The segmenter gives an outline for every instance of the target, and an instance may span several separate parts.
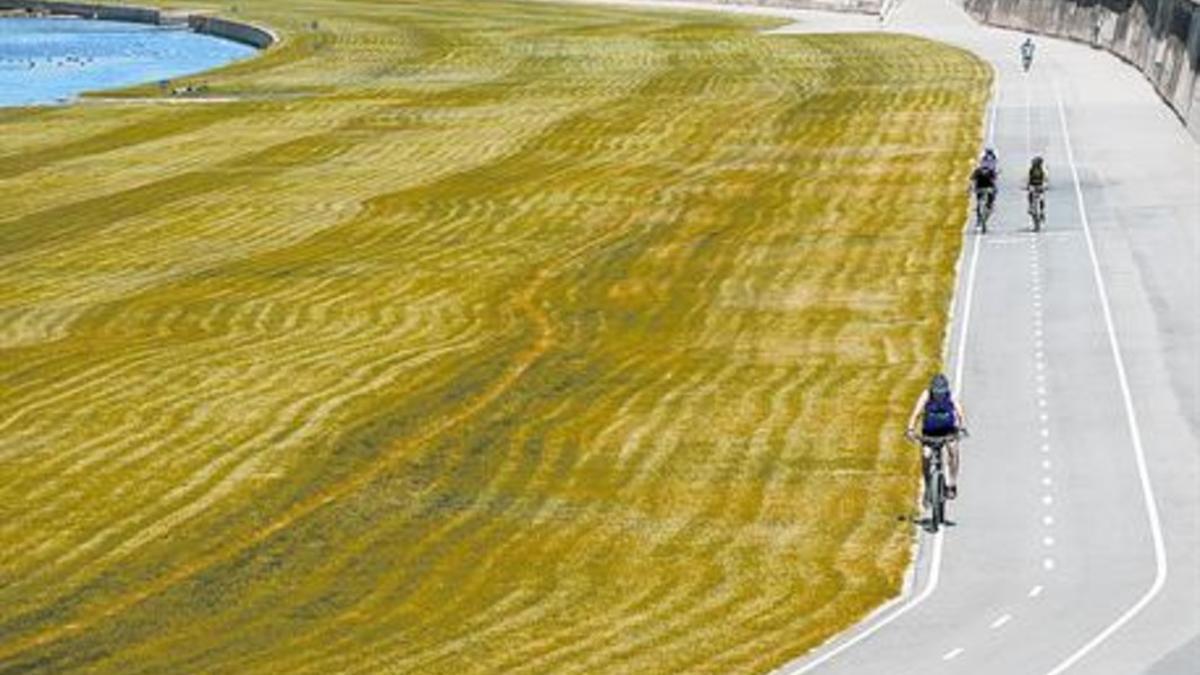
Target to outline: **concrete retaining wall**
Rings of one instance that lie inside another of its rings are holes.
[[[188,19],[188,25],[195,31],[224,38],[253,46],[263,50],[279,40],[271,31],[252,25],[209,16],[197,15],[190,15]]]
[[[236,22],[200,14],[182,14],[178,11],[162,12],[156,8],[64,2],[48,0],[0,0],[0,10],[22,10],[35,13],[79,16],[93,19],[164,25],[186,22],[194,31],[246,44],[263,49],[278,41],[278,37],[269,30],[241,22]]]
[[[1200,71],[1200,0],[963,0],[967,11],[979,20],[992,25],[1072,39],[1112,52],[1141,70],[1172,109],[1177,113],[1194,137],[1200,142],[1200,86],[1197,82]]]
[[[882,11],[882,7],[890,0],[678,0],[682,2],[687,2],[719,5],[724,4],[730,4],[797,9],[803,9],[878,14]]]

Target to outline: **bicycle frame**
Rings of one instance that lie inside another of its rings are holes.
[[[1032,221],[1033,232],[1039,231],[1045,219],[1045,190],[1044,186],[1030,186],[1028,189],[1029,211]]]
[[[992,209],[989,205],[989,201],[996,191],[994,187],[992,188],[980,188],[975,190],[975,201],[976,227],[982,232],[986,233],[987,226],[987,222],[990,217]]]

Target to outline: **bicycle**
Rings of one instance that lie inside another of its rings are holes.
[[[987,230],[987,223],[993,210],[992,202],[994,197],[995,187],[991,188],[980,188],[975,191],[975,205],[976,227],[980,232],[986,234]]]
[[[946,482],[944,457],[946,446],[966,435],[965,429],[953,434],[933,437],[922,435],[912,435],[910,439],[919,442],[923,449],[928,450],[927,461],[923,461],[924,501],[929,508],[930,514],[928,529],[932,533],[937,533],[941,525],[946,524]]]
[[[1045,187],[1037,185],[1028,186],[1029,214],[1031,218],[1033,232],[1039,232],[1045,220]]]

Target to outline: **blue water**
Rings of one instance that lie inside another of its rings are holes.
[[[227,40],[199,34],[184,29],[118,22],[62,18],[48,19],[0,18],[0,106],[20,106],[69,102],[79,93],[170,79],[207,70],[255,54],[254,48]]]

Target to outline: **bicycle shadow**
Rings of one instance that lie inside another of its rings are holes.
[[[932,517],[927,515],[923,517],[918,514],[907,513],[897,516],[898,521],[906,522],[911,524],[918,525],[927,532],[932,533],[934,532]],[[957,522],[949,519],[942,520],[942,526],[948,528],[957,526]]]

